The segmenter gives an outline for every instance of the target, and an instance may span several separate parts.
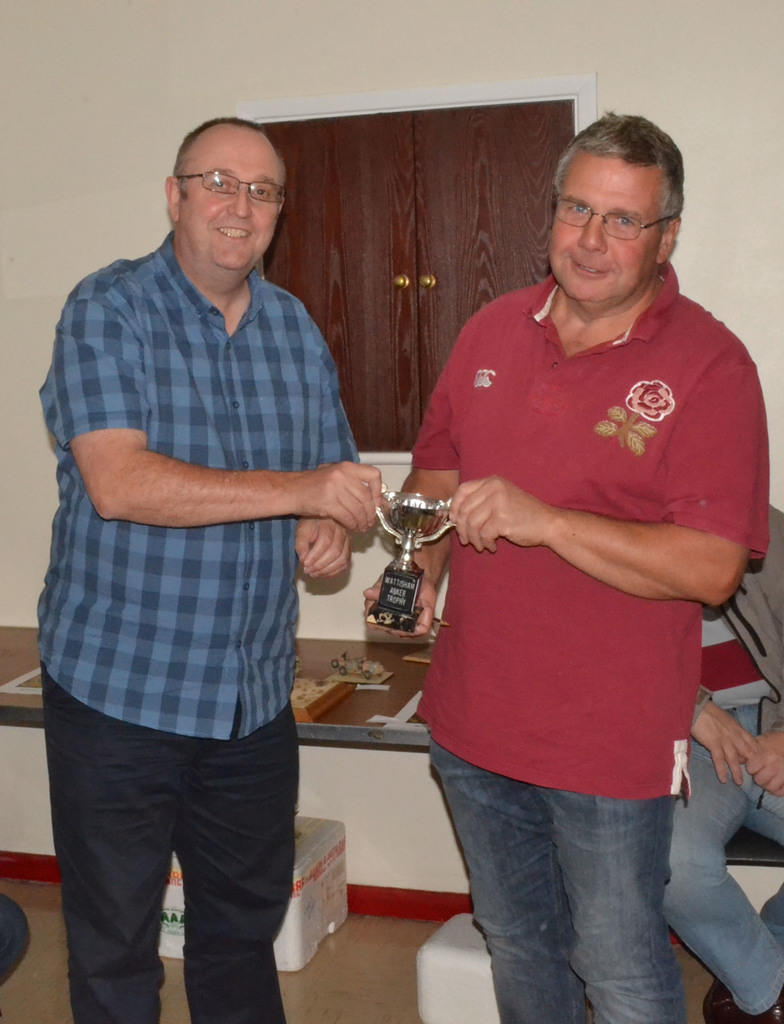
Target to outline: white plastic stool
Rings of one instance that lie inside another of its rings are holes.
[[[417,952],[418,1011],[423,1024],[500,1024],[492,982],[490,960],[482,934],[475,926],[469,913],[455,915],[441,926]]]

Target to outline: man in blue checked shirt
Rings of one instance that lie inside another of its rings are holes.
[[[284,199],[284,166],[257,125],[228,117],[208,122],[185,137],[165,189],[174,232],[145,259],[119,261],[83,280],[69,296],[57,329],[53,361],[41,394],[47,424],[56,441],[59,494],[49,569],[39,607],[46,736],[54,833],[68,937],[71,999],[75,1024],[152,1024],[158,1020],[162,968],[157,952],[161,901],[173,848],[181,861],[186,893],[185,982],[193,1024],[277,1024],[284,1019],[272,944],[289,896],[294,852],[293,822],[298,778],[297,742],[289,695],[294,669],[297,565],[311,576],[332,576],[348,567],[350,532],[371,528],[381,485],[378,469],[360,464],[340,400],[334,365],[319,332],[297,299],[259,277],[254,269],[270,243]]]

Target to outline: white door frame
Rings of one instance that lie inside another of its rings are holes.
[[[352,94],[266,99],[238,102],[236,115],[251,120],[267,123],[337,116],[348,116],[416,110],[561,100],[573,100],[575,112],[575,130],[580,132],[597,118],[597,86],[596,73],[492,83],[479,83]]]

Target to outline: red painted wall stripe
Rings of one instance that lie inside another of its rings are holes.
[[[471,897],[466,893],[435,892],[348,884],[348,912],[363,915],[386,917],[392,917],[414,920],[444,922],[456,914],[472,912]]]
[[[347,889],[348,910],[352,913],[371,916],[386,916],[414,920],[444,922],[455,914],[472,911],[469,894],[402,889],[348,884]],[[13,852],[0,852],[0,878],[14,880],[60,884],[60,875],[55,856]]]
[[[60,884],[61,879],[55,856],[10,852],[0,852],[0,877],[15,880],[54,883]]]

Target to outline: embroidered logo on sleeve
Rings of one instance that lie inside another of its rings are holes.
[[[493,383],[493,379],[496,375],[496,371],[489,369],[480,369],[476,371],[473,388],[490,388]]]
[[[594,428],[595,432],[603,437],[616,437],[621,445],[637,456],[643,455],[646,449],[646,441],[656,435],[657,429],[650,424],[659,422],[674,411],[676,403],[670,388],[660,380],[653,381],[641,381],[633,385],[625,401],[626,408],[619,406],[610,407],[607,412],[608,419],[600,421]]]

